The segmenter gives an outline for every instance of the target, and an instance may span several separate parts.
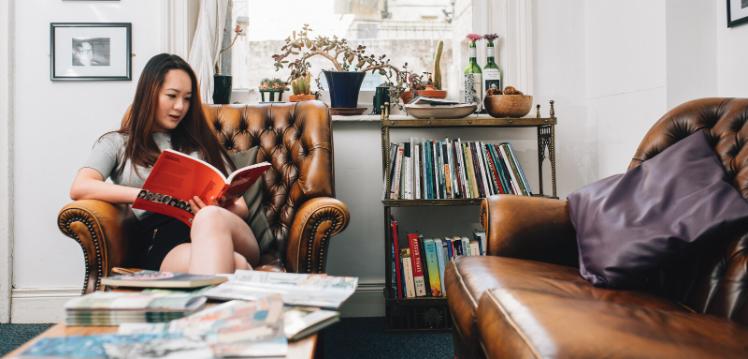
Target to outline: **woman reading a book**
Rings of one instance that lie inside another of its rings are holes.
[[[170,54],[159,54],[149,60],[142,72],[130,110],[120,129],[102,135],[94,145],[88,160],[75,177],[70,193],[72,200],[94,199],[131,205],[136,200],[152,167],[163,150],[171,149],[208,162],[226,175],[236,167],[208,126],[203,112],[194,71],[182,58]],[[241,197],[220,206],[207,204],[195,195],[188,203],[194,216],[191,227],[176,219],[150,212],[133,209],[137,219],[138,243],[131,244],[140,250],[139,266],[146,269],[201,274],[232,273],[237,269],[248,269],[259,262],[259,247],[254,235],[243,219],[248,215],[247,205]],[[112,183],[104,182],[111,177]]]

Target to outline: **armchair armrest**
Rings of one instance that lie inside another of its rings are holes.
[[[318,197],[306,201],[298,210],[293,221],[288,235],[286,251],[286,268],[289,272],[318,273],[325,273],[327,250],[331,237],[341,232],[347,227],[350,217],[347,207],[343,202],[331,197]]]
[[[78,242],[83,251],[85,266],[85,275],[82,293],[89,293],[99,288],[101,277],[108,276],[112,266],[122,266],[126,254],[125,241],[122,232],[122,225],[123,215],[121,210],[115,205],[100,200],[80,200],[71,203],[62,208],[58,215],[58,226],[62,233]]]
[[[486,231],[488,255],[492,255],[528,259],[573,266],[577,266],[578,262],[576,234],[569,217],[567,201],[544,198],[507,195],[497,195],[486,198],[481,204],[481,220]]]

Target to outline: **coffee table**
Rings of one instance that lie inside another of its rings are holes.
[[[114,326],[85,327],[77,326],[73,326],[69,327],[63,324],[56,324],[47,330],[15,350],[9,353],[5,358],[13,358],[17,357],[34,343],[42,338],[62,336],[70,336],[91,335],[115,333],[118,327]],[[286,358],[291,358],[308,359],[313,358],[319,341],[316,334],[294,342],[289,342],[288,347],[288,353]]]

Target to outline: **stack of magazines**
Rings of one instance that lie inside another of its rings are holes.
[[[142,292],[95,292],[69,300],[65,305],[66,317],[66,324],[73,326],[116,326],[124,323],[165,322],[184,317],[202,308],[206,301],[205,297],[200,294],[187,292],[179,293],[160,291],[146,291]]]
[[[237,270],[226,282],[203,292],[206,296],[212,299],[227,300],[237,299],[246,300],[255,300],[269,294],[280,294],[285,305],[319,307],[337,310],[343,302],[353,294],[357,286],[358,277],[329,276],[324,274],[307,274]]]

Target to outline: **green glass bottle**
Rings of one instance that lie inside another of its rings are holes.
[[[482,105],[483,93],[482,88],[483,84],[482,75],[482,71],[477,62],[477,54],[475,41],[470,41],[468,44],[468,50],[469,62],[464,72],[464,103],[474,103],[478,106],[476,111],[480,111]]]
[[[493,41],[487,41],[486,50],[487,62],[483,69],[484,91],[488,92],[492,88],[501,92],[503,88],[503,72],[494,60],[495,50]]]

